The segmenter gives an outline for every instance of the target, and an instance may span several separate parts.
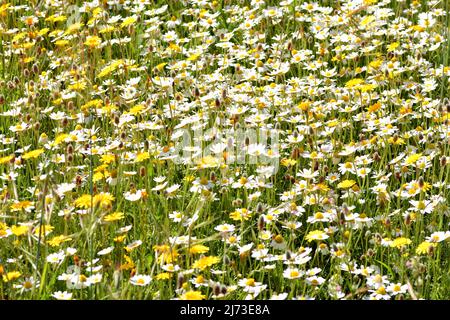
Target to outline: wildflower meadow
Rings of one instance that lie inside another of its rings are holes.
[[[450,299],[450,0],[283,0],[159,0],[2,0],[0,6],[0,300],[71,300],[281,300],[387,300]]]

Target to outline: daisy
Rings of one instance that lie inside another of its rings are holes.
[[[136,286],[147,286],[151,281],[151,277],[148,275],[136,275],[131,278],[130,279],[130,283]]]
[[[72,296],[73,294],[66,291],[57,291],[52,294],[52,295],[55,299],[60,300],[72,300]]]
[[[304,274],[303,272],[296,268],[286,268],[283,273],[283,277],[287,278],[288,279],[297,279],[303,276]]]

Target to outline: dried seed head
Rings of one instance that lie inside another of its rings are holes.
[[[289,41],[287,45],[287,49],[288,51],[292,51],[293,45],[291,41]]]
[[[381,158],[378,152],[375,152],[373,155],[373,160],[377,161],[377,162],[381,160]]]
[[[261,231],[264,229],[265,224],[264,217],[262,216],[260,216],[258,220],[258,230]]]
[[[287,250],[285,254],[286,254],[286,260],[288,260],[288,261],[292,259],[292,252],[291,254],[290,250]]]
[[[233,199],[232,203],[234,207],[240,207],[242,205],[243,201],[242,199],[238,198],[234,200]]]
[[[404,221],[405,225],[409,226],[411,223],[411,218],[410,214],[406,214]]]
[[[441,157],[440,161],[440,165],[443,167],[446,165],[447,161],[445,156]]]
[[[434,254],[435,248],[433,245],[429,245],[427,249],[427,253],[430,257],[431,256]]]
[[[33,64],[32,68],[32,72],[35,74],[37,74],[39,71],[38,65],[37,64]]]
[[[291,153],[291,158],[295,160],[299,158],[300,157],[300,153],[301,153],[299,148],[297,147],[293,148],[293,149]]]
[[[139,170],[139,175],[142,177],[146,176],[146,168],[143,166],[141,166]]]
[[[219,296],[221,292],[221,287],[219,283],[215,283],[213,287],[213,291],[215,296]]]
[[[423,188],[424,186],[424,180],[422,176],[420,177],[419,178],[418,183],[420,188]]]
[[[177,279],[177,289],[183,288],[182,287],[185,281],[185,278],[183,274],[181,273],[179,273]]]
[[[227,287],[224,285],[222,285],[221,288],[221,294],[226,295],[227,293]]]
[[[227,89],[223,89],[222,92],[222,98],[224,101],[227,97]]]
[[[313,171],[317,171],[319,169],[319,165],[318,161],[314,161],[313,170]]]

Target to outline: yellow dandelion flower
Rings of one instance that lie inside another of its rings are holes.
[[[114,212],[104,217],[103,220],[107,222],[111,222],[120,220],[124,218],[125,217],[123,212]]]
[[[403,237],[399,237],[399,238],[394,239],[390,244],[391,247],[400,248],[410,244],[412,241],[408,238]]]
[[[76,23],[71,25],[70,25],[65,32],[65,35],[71,34],[76,32],[83,27],[84,24],[82,23]]]
[[[91,207],[92,200],[92,196],[88,194],[85,194],[81,196],[74,201],[74,206],[78,208],[82,208],[86,209]]]
[[[31,151],[30,151],[22,155],[22,158],[25,159],[25,160],[39,157],[43,152],[44,154],[44,149],[39,149]]]
[[[11,272],[6,273],[8,274],[3,275],[3,281],[6,282],[13,281],[17,279],[21,276],[21,273],[18,271],[13,271]]]
[[[64,235],[60,235],[52,238],[51,240],[47,241],[48,244],[53,247],[57,247],[61,245],[61,243],[65,242],[70,241],[73,239],[69,237]]]
[[[213,266],[211,265],[217,264],[220,260],[220,258],[215,256],[207,256],[203,257],[194,262],[193,267],[194,268],[198,269],[203,270],[207,268]]]
[[[418,245],[415,252],[420,255],[427,254],[430,247],[434,247],[433,248],[437,246],[437,243],[433,243],[426,241],[424,241]]]
[[[350,188],[356,184],[356,181],[352,180],[345,180],[343,181],[338,184],[338,188],[342,189],[346,189]]]
[[[100,172],[96,172],[95,174],[94,172],[93,178],[93,182],[96,182],[102,180],[104,178],[104,174]]]
[[[114,196],[109,193],[103,193],[103,192],[96,195],[95,195],[93,199],[94,205],[99,205],[102,207],[107,207],[111,205],[115,198],[114,197]]]
[[[204,295],[199,291],[189,291],[180,296],[181,301],[182,300],[201,300],[206,299],[206,296]]]
[[[132,260],[129,256],[125,255],[124,254],[125,262],[126,263],[121,264],[120,269],[121,270],[130,270],[134,268],[135,266],[134,262]]]
[[[69,91],[70,90],[79,91],[85,90],[87,86],[87,82],[83,80],[79,81],[78,81],[68,86]]]
[[[414,154],[409,156],[405,161],[406,165],[410,165],[415,163],[416,162],[421,158],[422,154],[423,153],[418,153],[420,154]]]
[[[171,278],[172,276],[172,274],[168,272],[165,272],[161,273],[155,276],[155,279],[158,280],[167,280]]]
[[[55,40],[55,45],[58,47],[63,47],[68,45],[69,43],[69,41],[67,40],[57,40],[56,42]]]
[[[88,36],[85,41],[84,44],[92,49],[92,48],[96,48],[96,47],[100,46],[101,42],[101,38],[97,36]]]
[[[191,247],[189,251],[192,254],[201,254],[205,253],[209,251],[209,248],[207,246],[201,245],[195,245]]]
[[[7,156],[0,158],[0,164],[4,164],[10,162],[13,158],[14,160],[14,155],[10,155],[8,156]]]
[[[11,227],[11,231],[14,235],[19,236],[24,235],[29,232],[30,229],[29,226],[23,225],[15,225]]]
[[[396,42],[389,44],[387,48],[387,51],[390,52],[394,51],[394,50],[400,46],[400,43],[399,42]]]
[[[123,28],[128,26],[136,22],[137,20],[138,19],[134,16],[130,16],[130,17],[125,18],[121,24],[120,27]]]
[[[11,211],[15,212],[17,211],[31,209],[34,205],[34,203],[30,201],[26,200],[22,201],[15,203],[10,206]]]
[[[150,158],[150,155],[148,151],[144,152],[141,152],[137,153],[135,160],[135,163],[138,163]]]
[[[65,139],[69,137],[69,134],[67,134],[63,133],[63,134],[58,135],[55,139],[51,145],[54,146],[56,146],[62,143]]]
[[[113,239],[114,242],[120,243],[124,241],[126,237],[126,235],[120,235],[122,236],[118,236]]]
[[[281,160],[281,165],[287,167],[293,166],[297,163],[296,160],[288,158],[285,158]]]
[[[359,78],[354,78],[356,79],[352,79],[346,82],[345,87],[350,88],[354,88],[359,86],[364,83],[364,80]]]

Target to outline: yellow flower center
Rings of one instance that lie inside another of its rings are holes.
[[[255,280],[252,278],[249,279],[248,278],[245,284],[248,286],[255,286]]]

